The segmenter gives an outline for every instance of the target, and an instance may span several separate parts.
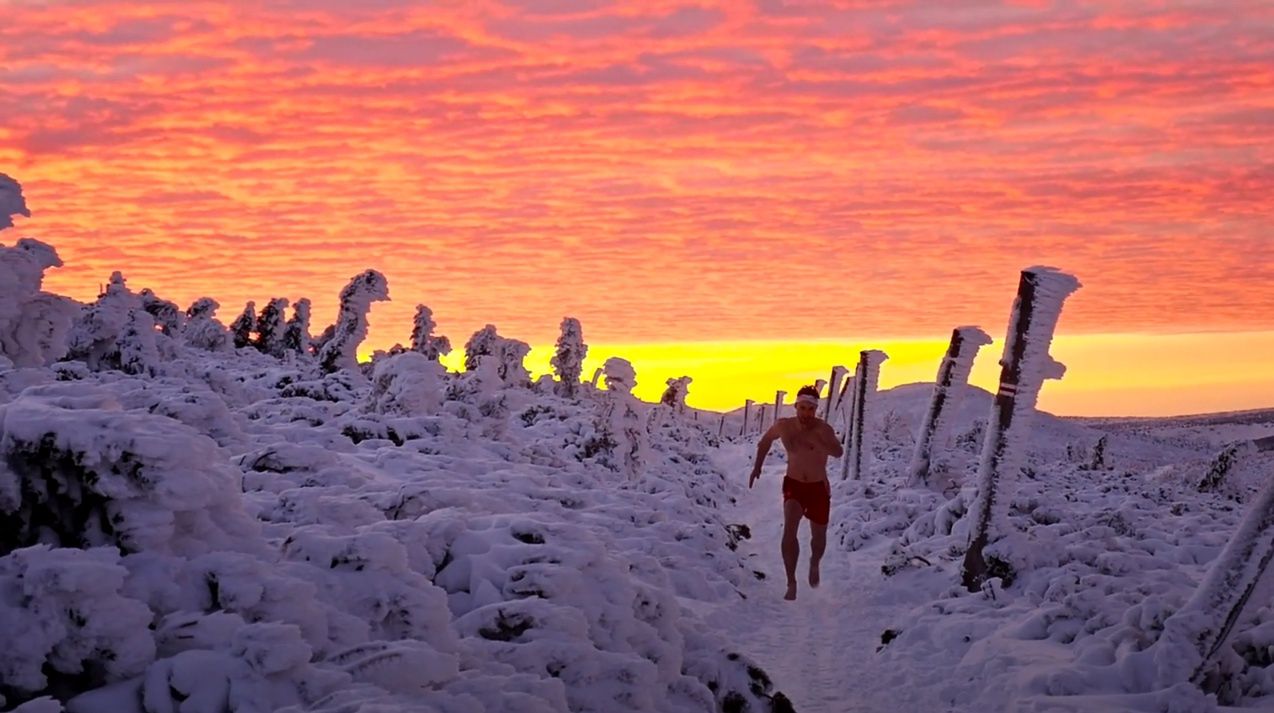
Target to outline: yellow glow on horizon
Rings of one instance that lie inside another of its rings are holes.
[[[1163,335],[1143,334],[1060,335],[1054,339],[1051,353],[1068,368],[1064,379],[1045,381],[1038,407],[1059,415],[1114,416],[1162,416],[1274,407],[1274,331]],[[670,377],[692,376],[687,403],[698,408],[722,411],[739,408],[748,397],[759,403],[772,403],[777,389],[787,390],[789,404],[799,386],[829,377],[832,365],[841,364],[852,370],[861,349],[880,349],[890,356],[880,370],[880,389],[916,382],[933,383],[948,341],[944,338],[814,341],[737,341],[590,345],[583,373],[584,381],[610,356],[620,356],[634,363],[638,384],[634,392],[641,400],[657,401]],[[992,392],[998,384],[1003,340],[999,335],[993,344],[981,348],[969,381]],[[550,372],[551,345],[536,345],[525,361],[534,376]],[[463,363],[463,349],[457,349],[442,362],[457,371]]]

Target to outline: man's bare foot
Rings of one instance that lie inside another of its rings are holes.
[[[820,583],[820,575],[819,564],[811,562],[809,572],[809,585],[813,588],[817,588]]]
[[[784,599],[790,601],[796,599],[797,588],[797,584],[794,582],[789,582],[787,586],[787,590]]]

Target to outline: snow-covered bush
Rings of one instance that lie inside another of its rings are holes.
[[[375,270],[368,270],[351,279],[340,295],[340,308],[338,318],[331,331],[331,338],[324,343],[318,355],[320,367],[326,372],[334,372],[338,370],[355,370],[357,366],[357,349],[367,334],[369,314],[372,302],[389,300],[388,284],[384,275]]]
[[[12,247],[0,246],[0,357],[19,367],[42,366],[62,358],[68,349],[67,340],[74,319],[79,313],[80,307],[71,300],[40,291],[46,268],[62,266],[62,262],[53,247],[34,239],[22,238]],[[0,218],[8,217],[0,205]],[[0,173],[0,190],[2,190],[4,176]]]
[[[660,403],[670,407],[676,413],[684,413],[686,406],[686,400],[689,384],[694,380],[688,376],[681,377],[671,378],[667,379],[667,387],[660,399]]]
[[[248,301],[239,316],[231,323],[229,328],[231,333],[234,347],[241,348],[249,346],[252,342],[252,335],[257,329],[257,315],[255,307],[255,301]]]
[[[143,551],[195,553],[216,549],[242,549],[254,546],[254,528],[239,499],[238,474],[230,468],[212,440],[175,420],[143,412],[123,411],[111,393],[75,383],[58,383],[29,388],[0,409],[0,498],[0,554],[41,543],[67,547],[117,546],[126,553]]]
[[[583,340],[582,327],[578,319],[566,316],[560,324],[560,334],[556,344],[555,352],[550,361],[558,380],[557,393],[565,398],[573,398],[579,390],[583,362],[589,349]]]
[[[185,321],[185,316],[176,303],[160,298],[149,288],[144,288],[140,293],[143,308],[153,319],[155,325],[159,327],[164,335],[174,339],[182,332]]]
[[[369,406],[375,412],[385,414],[423,415],[436,412],[443,401],[445,368],[436,361],[421,353],[413,350],[378,360],[374,369]]]
[[[451,350],[450,340],[445,336],[432,334],[437,324],[433,321],[432,310],[423,304],[417,304],[411,336],[411,350],[424,355],[429,359],[436,361],[442,356],[449,354]]]
[[[150,631],[151,612],[145,603],[130,597],[123,591],[127,570],[119,564],[119,552],[112,547],[96,547],[84,550],[51,547],[41,544],[9,551],[0,558],[0,627],[10,645],[0,650],[0,705],[21,703],[48,690],[65,691],[104,686],[141,673],[155,656],[155,644]]]
[[[218,351],[226,349],[230,343],[230,335],[226,328],[214,315],[220,306],[215,299],[204,297],[196,300],[186,311],[187,318],[185,327],[182,333],[184,342],[189,346],[210,351]]]
[[[465,352],[464,367],[465,371],[471,371],[477,369],[480,357],[497,355],[498,345],[503,338],[499,336],[495,326],[491,324],[487,324],[481,329],[474,333],[465,344]]]
[[[286,311],[289,301],[285,298],[274,298],[261,311],[256,320],[257,336],[252,343],[259,351],[281,359],[286,349],[285,339],[287,326],[286,321]]]
[[[27,217],[31,215],[22,194],[21,186],[16,180],[5,174],[0,173],[0,230],[12,227],[14,224],[12,220],[12,215],[21,215]]]
[[[307,298],[301,298],[293,305],[293,315],[286,324],[283,341],[283,347],[286,352],[304,355],[311,353],[311,338],[309,332],[311,316],[311,301]]]
[[[125,345],[121,341],[127,332],[131,368],[144,368],[149,364],[148,359],[152,355],[149,347],[154,345],[152,334],[149,340],[139,332],[150,317],[144,310],[141,298],[129,290],[122,275],[114,272],[105,290],[94,303],[85,310],[71,330],[67,357],[86,362],[92,370],[121,369],[123,361],[122,350]],[[134,318],[134,313],[145,315],[145,319]],[[153,319],[150,328],[153,333]]]

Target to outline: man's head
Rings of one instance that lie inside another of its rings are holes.
[[[797,393],[795,404],[795,408],[798,420],[801,424],[807,424],[813,421],[816,417],[816,413],[819,401],[819,393],[817,389],[808,385],[801,388]]]

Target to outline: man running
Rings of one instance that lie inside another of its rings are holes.
[[[807,385],[799,390],[795,400],[796,418],[780,418],[760,439],[752,472],[748,484],[750,489],[761,473],[763,463],[774,440],[781,439],[788,457],[787,471],[782,486],[784,525],[781,547],[787,578],[786,600],[795,600],[797,591],[796,569],[799,556],[798,529],[802,516],[809,518],[811,555],[809,567],[809,585],[816,588],[820,582],[819,566],[826,547],[826,534],[830,510],[830,484],[827,478],[826,463],[829,456],[841,457],[843,449],[832,427],[815,415],[819,401],[818,389]]]

